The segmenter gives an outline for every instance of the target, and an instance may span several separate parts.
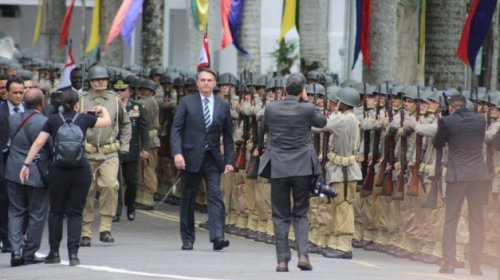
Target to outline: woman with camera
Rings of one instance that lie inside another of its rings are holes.
[[[78,252],[82,221],[82,214],[86,201],[88,191],[92,180],[92,176],[89,164],[86,159],[82,157],[81,163],[73,166],[64,166],[52,164],[50,168],[50,175],[48,182],[50,201],[49,226],[49,240],[50,250],[49,255],[45,258],[45,263],[60,263],[59,246],[62,238],[63,222],[63,216],[67,216],[68,237],[67,242],[70,266],[79,265]],[[61,104],[64,110],[62,113],[50,115],[41,132],[33,144],[24,163],[20,176],[21,181],[26,180],[29,176],[29,166],[43,145],[48,141],[51,136],[56,144],[59,129],[66,123],[72,122],[82,131],[84,140],[87,128],[102,128],[111,125],[111,119],[106,108],[97,105],[93,110],[94,114],[78,114],[79,104],[79,98],[78,93],[71,91],[66,91],[61,96]],[[83,140],[82,142],[82,153],[83,151]]]

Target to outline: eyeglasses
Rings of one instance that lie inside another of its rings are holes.
[[[115,92],[118,93],[126,91],[128,89],[115,89]]]

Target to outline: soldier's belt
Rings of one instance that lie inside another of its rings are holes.
[[[149,136],[150,138],[154,138],[158,136],[158,131],[155,129],[151,129],[153,130],[149,130]]]
[[[90,154],[100,153],[104,154],[108,154],[116,152],[118,152],[120,148],[120,143],[118,142],[114,142],[114,143],[103,145],[99,147],[97,147],[91,144],[87,143],[85,143],[85,151]]]
[[[343,166],[345,167],[353,165],[356,161],[356,157],[354,155],[347,157],[342,157],[332,152],[331,152],[327,154],[328,158],[328,159],[336,165],[339,166]]]

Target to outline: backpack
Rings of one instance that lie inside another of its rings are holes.
[[[58,130],[54,140],[53,155],[54,166],[61,167],[75,167],[82,166],[84,159],[84,151],[83,147],[84,143],[84,136],[80,127],[75,124],[75,120],[80,115],[77,112],[72,119],[64,119],[62,113],[58,113],[63,121],[63,123]]]

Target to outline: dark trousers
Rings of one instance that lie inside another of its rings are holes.
[[[76,168],[52,168],[49,180],[50,202],[49,225],[49,243],[51,251],[58,251],[62,239],[63,223],[63,216],[66,215],[67,219],[67,231],[68,235],[67,242],[68,252],[75,252],[78,250],[81,233],[82,221],[82,215],[92,178],[91,170],[89,164],[85,161],[84,166]]]
[[[193,173],[186,171],[181,171],[181,181],[182,191],[180,213],[180,228],[181,238],[183,242],[189,241],[194,243],[195,239],[194,214],[194,208],[196,196],[202,177],[205,181],[207,192],[207,202],[209,226],[209,233],[210,241],[220,240],[224,238],[224,232],[225,210],[220,189],[220,183],[221,173],[210,151],[204,153],[204,158],[199,172]]]
[[[2,240],[4,247],[10,247],[10,243],[8,237],[8,217],[9,201],[7,191],[7,183],[4,177],[4,166],[6,158],[3,157],[3,154],[0,150],[0,240]]]
[[[11,181],[7,181],[7,188],[9,199],[9,209],[8,213],[9,217],[9,239],[12,245],[12,250],[17,251],[23,250],[22,254],[24,258],[32,258],[40,246],[43,230],[46,220],[49,207],[48,192],[44,187],[37,187],[25,186]],[[23,239],[26,232],[26,240]]]
[[[297,250],[299,256],[308,256],[308,239],[309,225],[307,216],[309,205],[309,193],[311,176],[300,176],[298,177],[289,177],[285,178],[271,179],[271,193],[272,215],[274,227],[277,261],[280,262],[287,262],[291,259],[291,255],[288,238],[291,221],[293,223],[296,240]],[[293,203],[293,208],[291,204],[290,194],[292,195]]]
[[[468,211],[468,224],[470,237],[469,240],[469,258],[473,264],[479,264],[481,254],[483,249],[484,233],[484,218],[483,214],[485,185],[484,182],[458,182],[456,183],[448,183],[446,191],[445,212],[445,219],[443,239],[443,259],[445,264],[454,264],[456,260],[456,237],[457,225],[459,220],[464,199],[467,199]]]
[[[134,205],[136,197],[137,192],[138,176],[138,161],[134,161],[130,162],[124,162],[121,164],[123,180],[126,186],[124,198],[124,203],[128,210],[134,210]],[[120,185],[120,189],[122,188]]]

